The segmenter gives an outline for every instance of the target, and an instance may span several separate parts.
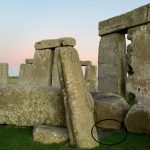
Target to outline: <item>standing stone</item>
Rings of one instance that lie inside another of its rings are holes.
[[[89,91],[96,91],[97,89],[97,66],[91,65],[92,66],[87,66],[85,70],[85,80],[87,84],[87,87]]]
[[[47,87],[51,85],[51,79],[52,81],[51,72],[52,68],[53,54],[51,50],[49,49],[47,49],[42,51],[38,50],[36,51],[34,57],[33,64],[24,64],[20,66],[19,79],[19,83],[20,85],[33,86],[47,86]]]
[[[69,138],[67,133],[67,129],[65,128],[53,127],[42,125],[38,125],[40,126],[35,126],[33,130],[33,141],[38,142],[45,144],[51,144],[58,143],[56,144],[64,143],[68,142]]]
[[[129,68],[128,72],[129,76],[127,82],[126,89],[127,87],[127,93],[130,95],[135,95],[135,98],[140,100],[140,96],[142,101],[143,98],[141,97],[148,97],[146,98],[150,99],[150,22],[149,24],[140,26],[128,30],[128,39],[132,40],[131,41],[131,43],[128,47],[128,64]]]
[[[126,61],[125,63],[126,53],[125,55],[126,50],[126,46],[125,35],[123,34],[117,33],[113,33],[111,34],[105,35],[101,37],[101,39],[99,47],[98,69],[98,90],[99,90],[106,93],[111,93],[120,95],[124,96],[125,94],[125,87],[126,73],[125,68]]]
[[[20,67],[19,74],[19,78],[18,83],[19,85],[23,85],[32,86],[32,83],[31,85],[33,78],[32,80],[33,74],[32,76],[33,69],[33,65],[31,64],[21,64]]]
[[[59,53],[59,49],[55,49],[54,52],[53,64],[52,71],[52,87],[56,87],[61,88],[60,83],[58,69],[57,65],[59,61],[58,59],[61,57],[58,57]]]
[[[3,85],[7,84],[8,80],[8,64],[6,63],[0,63],[0,84]]]
[[[70,122],[72,129],[72,133],[76,146],[82,148],[93,148],[98,146],[99,144],[95,142],[91,135],[91,129],[94,124],[93,114],[93,110],[91,109],[92,105],[91,98],[86,88],[86,83],[85,83],[78,54],[76,50],[74,48],[70,47],[64,47],[62,48],[58,48],[60,51],[60,59],[62,70],[58,72],[62,71],[63,75],[63,79],[64,83],[65,91],[66,106],[68,106],[64,109],[70,109],[66,111],[69,112],[70,116],[70,120],[66,121],[67,122],[71,121]],[[97,133],[95,128],[93,134],[96,139],[98,138],[98,137]]]

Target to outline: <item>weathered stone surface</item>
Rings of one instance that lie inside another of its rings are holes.
[[[102,35],[110,33],[119,31],[126,30],[129,28],[136,26],[137,26],[148,23],[149,21],[150,23],[150,4],[146,4],[148,5],[143,6],[131,11],[126,13],[119,16],[114,17],[103,21],[99,22],[99,35]]]
[[[33,64],[34,59],[27,59],[25,60],[26,64]]]
[[[127,86],[126,84],[127,93],[130,94],[134,94],[136,99],[138,99],[138,97],[150,97],[150,56],[150,24],[145,25],[141,26],[128,30],[128,37],[131,41],[131,43],[128,47],[127,51],[128,53],[128,61],[129,71],[128,69],[129,76],[127,80]]]
[[[125,99],[120,96],[112,94],[106,94],[98,92],[94,92],[92,93],[94,100],[95,98],[95,118],[96,122],[100,122],[100,123],[97,124],[97,127],[109,128],[114,129],[120,129],[126,115],[129,108],[129,107]],[[120,121],[119,122],[108,120],[110,121],[106,121],[102,122],[99,121],[104,120],[106,119],[112,119]]]
[[[56,144],[64,143],[68,142],[69,138],[68,136],[67,129],[65,128],[53,127],[41,125],[37,125],[39,126],[35,126],[33,130],[33,141],[38,142],[45,144],[51,144],[58,143]]]
[[[17,86],[1,86],[0,89],[0,124],[9,124],[21,126],[31,126],[39,124],[47,124],[55,126],[64,126],[65,122],[65,115],[63,101],[61,98],[60,94],[60,90],[49,88],[42,88],[20,87],[16,85]]]
[[[125,124],[127,128],[128,131],[130,132],[143,133],[150,134],[150,96],[149,99],[146,99],[142,97],[140,101],[131,108],[126,116],[125,120]]]
[[[8,64],[6,63],[0,63],[0,85],[4,85],[7,84],[8,80]]]
[[[40,86],[47,86],[47,87],[51,85],[51,81],[52,79],[51,74],[53,59],[53,52],[49,49],[47,49],[42,51],[38,50],[36,51],[34,57],[33,64],[23,64],[20,66],[19,79],[19,85],[30,86],[35,86],[33,87]]]
[[[60,52],[61,71],[59,67],[59,72],[62,72],[63,76],[61,79],[61,85],[63,90],[64,96],[65,109],[68,114],[66,119],[70,119],[71,120],[66,120],[67,124],[67,129],[69,125],[69,128],[68,133],[71,132],[73,133],[69,134],[69,138],[72,140],[70,144],[74,144],[75,141],[76,146],[82,148],[92,148],[98,146],[98,142],[97,144],[93,139],[91,135],[91,129],[94,124],[93,113],[93,109],[92,100],[94,100],[90,97],[86,87],[86,83],[85,83],[78,54],[76,50],[74,48],[70,47],[62,47],[64,48],[59,48]],[[97,133],[95,128],[93,135],[94,134],[95,138],[97,138]]]
[[[56,39],[43,40],[35,43],[35,49],[37,50],[41,50],[46,49],[59,47],[64,46],[70,46],[74,47],[76,44],[76,42],[74,38],[70,37],[66,37],[62,38]]]
[[[91,66],[92,64],[92,62],[90,61],[80,61],[82,67],[83,66]]]
[[[87,86],[88,90],[91,91],[96,91],[97,89],[97,66],[91,65],[92,66],[87,66],[85,70],[85,79]]]
[[[61,58],[57,56],[60,54],[59,53],[59,49],[55,49],[54,54],[53,62],[52,73],[52,87],[56,87],[61,88],[60,84],[59,75],[58,68],[57,64],[58,64],[60,60],[57,60]]]
[[[103,92],[106,93],[111,93],[121,95],[125,95],[125,89],[126,71],[126,53],[125,55],[126,50],[126,46],[125,35],[118,33],[112,33],[114,34],[110,34],[102,36],[99,47],[98,69],[98,90]]]

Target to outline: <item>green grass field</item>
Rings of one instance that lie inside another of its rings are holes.
[[[45,145],[43,144],[37,143],[32,141],[32,129],[31,127],[21,128],[17,128],[13,126],[6,126],[0,125],[0,150],[70,150],[71,148],[67,146],[60,144]],[[95,150],[150,150],[150,137],[145,135],[139,134],[134,134],[128,133],[127,137],[121,144],[109,146],[100,145],[98,148],[92,149]],[[121,134],[123,134],[117,133],[113,135],[108,135],[110,136],[104,139],[103,138],[103,142],[113,142],[120,139]],[[73,150],[77,150],[77,148],[76,148]]]

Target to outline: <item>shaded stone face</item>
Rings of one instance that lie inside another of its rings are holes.
[[[53,61],[53,52],[49,49],[47,49],[42,51],[38,50],[36,51],[34,57],[33,64],[23,64],[20,66],[19,79],[19,85],[30,86],[47,86],[47,87],[51,85],[52,75],[51,73]]]
[[[66,128],[54,127],[47,126],[41,125],[37,125],[39,126],[35,126],[33,130],[33,141],[38,142],[45,144],[53,144],[55,143],[60,144],[68,142],[69,138],[68,135],[67,130]]]
[[[94,124],[93,113],[93,100],[90,96],[86,87],[86,85],[82,71],[80,62],[79,57],[77,52],[74,48],[68,47],[62,47],[64,48],[59,48],[60,52],[60,62],[61,66],[59,68],[60,75],[62,71],[61,82],[62,90],[64,97],[65,110],[67,114],[66,115],[68,132],[71,144],[75,144],[77,147],[84,148],[90,148],[97,147],[99,144],[95,142],[91,135],[91,130]],[[97,133],[95,128],[93,133],[95,138],[97,138]]]
[[[63,126],[66,124],[65,121],[65,116],[63,102],[60,95],[60,91],[55,89],[47,88],[42,88],[20,87],[16,85],[17,86],[10,86],[0,87],[0,124],[10,124],[20,126],[32,126],[40,124],[46,124],[54,126]]]
[[[0,63],[0,85],[4,85],[7,84],[8,80],[8,64],[6,63]]]
[[[126,88],[128,93],[131,93],[135,95],[136,99],[139,99],[139,97],[146,97],[144,96],[150,97],[150,56],[150,24],[146,24],[148,25],[145,25],[133,28],[128,30],[128,38],[131,39],[131,43],[128,47],[128,64],[129,68],[128,73],[129,71],[129,76],[127,82]]]
[[[61,88],[60,83],[59,77],[58,66],[57,66],[60,60],[57,60],[61,58],[57,56],[60,54],[59,53],[59,49],[56,48],[54,51],[53,65],[52,68],[52,87],[54,87]]]
[[[76,42],[74,38],[70,37],[67,37],[63,38],[57,39],[43,40],[35,43],[35,49],[37,50],[41,50],[55,48],[63,46],[70,46],[74,47],[76,44]]]
[[[125,89],[126,71],[126,53],[125,55],[126,49],[126,45],[125,36],[124,34],[114,33],[112,34],[110,34],[102,36],[101,39],[99,46],[98,68],[98,89],[103,92],[108,93],[118,94],[121,95],[125,95]]]

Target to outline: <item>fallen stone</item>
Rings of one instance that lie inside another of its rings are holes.
[[[33,141],[42,143],[43,144],[52,144],[56,143],[57,144],[64,143],[68,142],[69,138],[68,135],[67,130],[66,128],[54,127],[47,126],[43,125],[37,125],[39,126],[35,126],[33,130]]]
[[[52,88],[38,88],[24,87],[16,85],[9,85],[5,86],[0,86],[0,124],[8,124],[20,126],[32,126],[40,124],[46,124],[54,126],[65,126],[65,115],[63,101],[60,94],[60,90]]]
[[[130,132],[139,133],[143,133],[150,134],[150,96],[149,99],[144,99],[144,98],[142,99],[130,109],[126,116],[125,120],[125,124],[128,131]]]
[[[85,79],[87,86],[88,90],[91,91],[96,91],[97,89],[97,66],[91,65],[92,66],[87,66],[85,70]]]
[[[83,66],[91,66],[92,64],[92,62],[90,61],[80,61],[82,67]]]
[[[26,64],[33,64],[33,60],[35,59],[27,59],[25,60]]]
[[[61,85],[63,90],[65,107],[66,112],[70,112],[69,113],[69,117],[67,113],[68,117],[65,119],[70,119],[71,120],[66,120],[67,124],[67,129],[69,125],[68,135],[69,133],[69,138],[75,141],[71,141],[71,143],[75,143],[76,146],[82,148],[93,148],[99,146],[99,144],[95,141],[94,140],[91,135],[91,130],[94,124],[93,114],[93,110],[91,110],[92,105],[91,98],[86,87],[86,85],[80,63],[79,57],[77,52],[74,48],[70,47],[65,47],[61,48],[57,48],[60,50],[60,54],[61,70],[58,72],[62,72]],[[98,138],[97,132],[95,128],[94,129],[93,134],[96,139]],[[71,132],[71,138],[69,132],[70,132]]]
[[[114,17],[103,21],[99,22],[99,35],[102,35],[115,32],[120,31],[125,31],[129,28],[145,24],[150,22],[150,4],[148,4],[143,6],[126,13],[119,16]]]
[[[76,44],[76,42],[74,38],[70,37],[65,37],[63,38],[55,39],[43,40],[35,43],[35,49],[38,50],[48,49],[55,48],[63,46],[70,46],[74,47]]]
[[[0,85],[6,85],[8,82],[8,64],[6,63],[0,63]]]
[[[114,129],[120,129],[126,115],[128,111],[129,107],[129,106],[123,97],[122,97],[118,95],[110,94],[106,94],[98,92],[93,92],[92,95],[95,101],[95,110],[94,115],[95,113],[95,119],[98,124],[97,123],[97,127],[107,128]],[[113,119],[118,121],[109,120],[106,120],[104,119]],[[104,120],[106,121],[104,121],[101,122],[99,121]]]

